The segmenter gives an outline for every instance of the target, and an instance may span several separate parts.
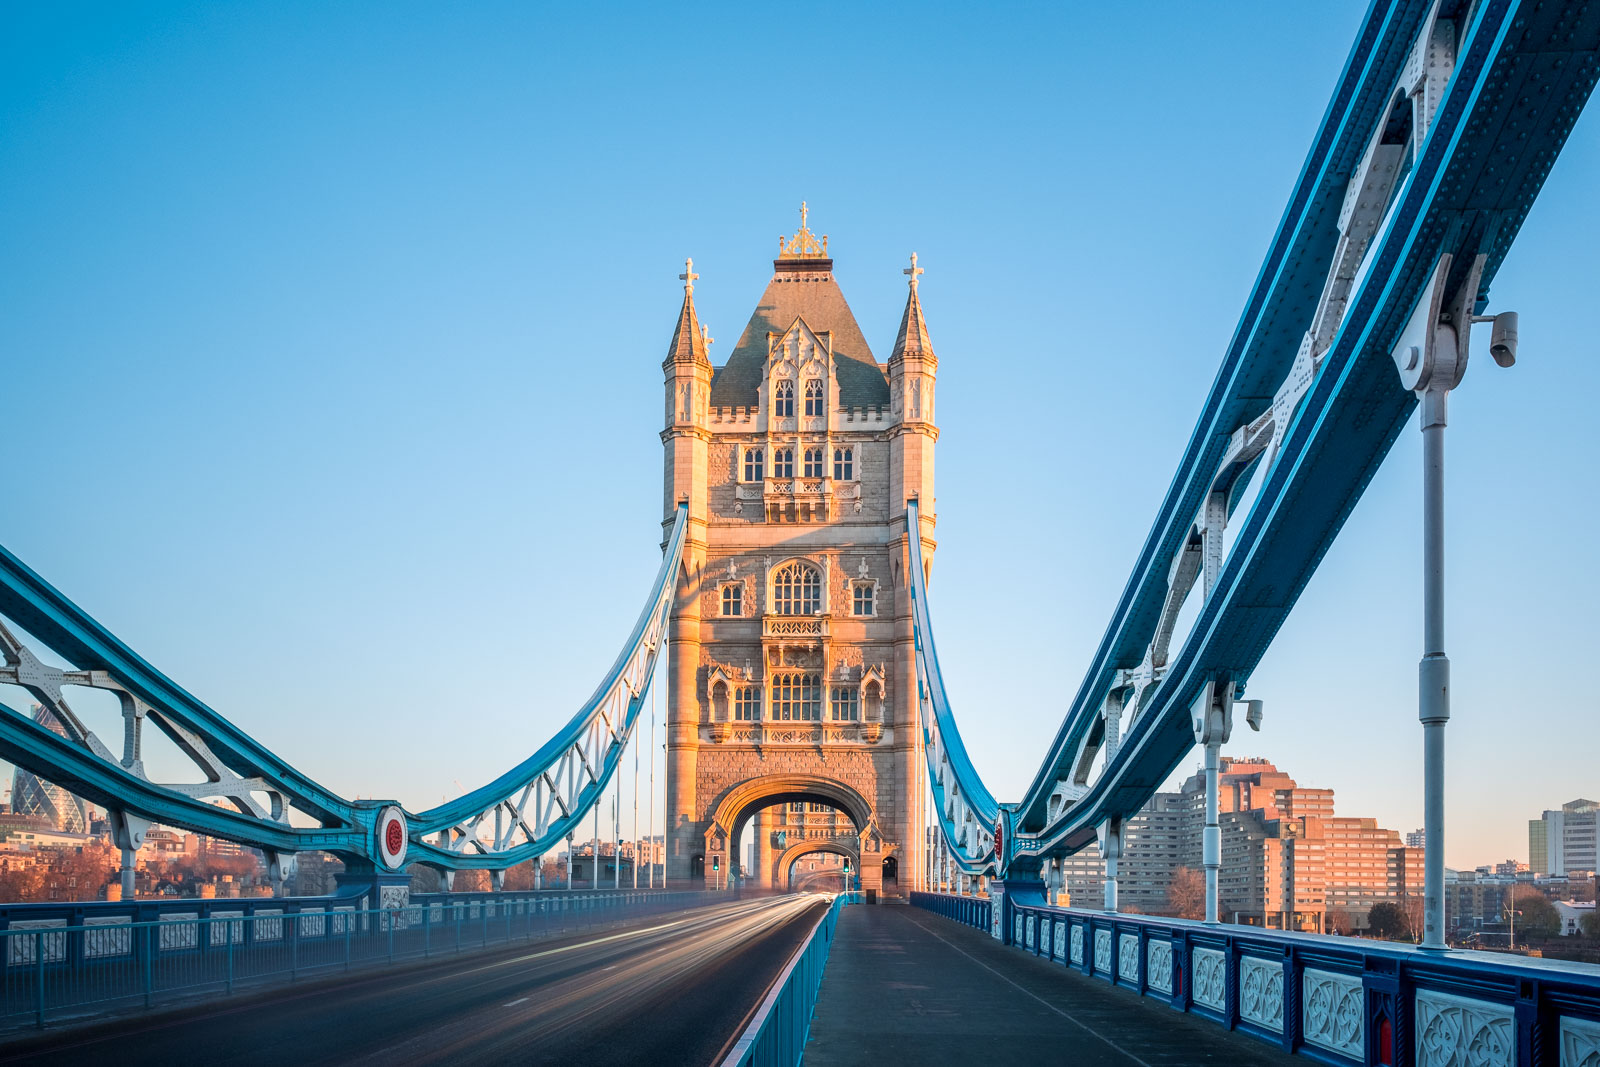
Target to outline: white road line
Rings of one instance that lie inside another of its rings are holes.
[[[511,1007],[521,1003],[525,1002],[530,998],[526,997],[521,997],[506,1004],[502,1007]]]

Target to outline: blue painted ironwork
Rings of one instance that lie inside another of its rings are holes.
[[[1035,871],[1045,859],[1081,849],[1107,824],[1135,813],[1196,743],[1189,714],[1194,700],[1214,682],[1239,693],[1410,415],[1416,399],[1398,380],[1390,352],[1440,270],[1449,299],[1470,312],[1482,311],[1492,279],[1600,75],[1600,12],[1493,0],[1474,4],[1376,0],[1367,16],[1156,521],[1087,672],[1035,777],[1018,805],[1006,805],[1005,854],[995,858],[985,835],[964,835],[940,804],[940,824],[952,857],[963,871],[1003,874],[1015,862]],[[1343,230],[1363,207],[1355,181],[1393,133],[1406,137],[1386,197],[1376,204],[1367,232]],[[986,796],[945,711],[936,707],[929,739],[952,764],[951,777],[968,796]],[[1204,599],[1180,647],[1168,650],[1175,617],[1203,567]],[[1254,475],[1260,489],[1223,554],[1222,535]],[[935,659],[918,656],[919,684],[942,697]],[[1430,44],[1450,45],[1448,70],[1434,70]],[[924,573],[912,567],[913,596],[925,607]],[[1105,758],[1097,774],[1084,774],[1098,750]],[[931,634],[918,632],[919,645],[931,648]]]
[[[687,508],[681,505],[648,599],[622,651],[592,696],[555,737],[502,777],[445,805],[414,815],[404,813],[404,846],[386,851],[378,829],[390,802],[344,799],[311,780],[161,673],[13,555],[0,547],[0,613],[74,667],[65,671],[45,664],[10,630],[0,623],[0,680],[24,687],[65,729],[60,735],[26,715],[0,704],[0,756],[111,811],[123,849],[137,848],[145,825],[158,822],[264,849],[274,860],[312,849],[336,853],[350,865],[390,871],[418,861],[443,870],[478,869],[500,870],[548,852],[577,828],[612,779],[643,705],[667,623],[687,527]],[[125,726],[122,757],[115,756],[70,708],[63,689],[77,685],[112,691],[122,704]],[[147,721],[162,731],[200,768],[207,780],[199,784],[156,783],[146,777],[140,744]],[[291,808],[318,821],[314,828],[290,824]]]
[[[861,893],[838,893],[800,947],[794,953],[769,990],[746,1028],[718,1067],[796,1067],[801,1061],[839,914],[846,905],[861,903]]]
[[[1562,1042],[1600,1054],[1600,966],[1473,951],[1432,952],[1398,943],[1045,906],[1007,897],[1001,926],[1006,944],[1282,1047],[1329,1062],[1369,1064],[1517,1063],[1532,1067],[1583,1062],[1582,1057],[1563,1057]],[[988,916],[971,907],[977,898],[916,892],[912,904],[989,932]]]
[[[43,1025],[55,1018],[233,991],[405,960],[461,953],[516,941],[550,937],[617,921],[739,899],[738,891],[635,891],[420,894],[405,908],[376,909],[359,906],[359,897],[111,902],[94,904],[8,906],[0,918],[0,1030]]]

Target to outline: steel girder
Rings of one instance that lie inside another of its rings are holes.
[[[996,872],[1018,855],[1032,862],[1085,847],[1101,825],[1134,814],[1195,744],[1190,705],[1215,681],[1240,691],[1408,418],[1416,398],[1398,382],[1390,352],[1441,264],[1454,305],[1481,312],[1490,283],[1600,75],[1600,11],[1499,0],[1436,3],[1378,0],[1369,12],[1180,465],[1099,648],[1042,765],[1018,806]],[[1226,552],[1222,535],[1240,502],[1240,491],[1263,464],[1258,493]],[[1169,648],[1177,615],[1191,593],[1202,597],[1194,623],[1176,651]],[[1092,775],[1095,756],[1104,748],[1103,767]]]
[[[381,813],[393,806],[405,826],[404,863],[421,862],[444,869],[501,869],[541,854],[563,838],[597,801],[617,766],[648,689],[670,608],[687,528],[687,509],[680,505],[650,596],[622,651],[594,693],[559,733],[527,760],[488,785],[441,807],[413,816],[382,800],[347,801],[314,782],[162,674],[4,548],[0,548],[0,612],[75,668],[62,670],[44,663],[4,624],[0,622],[0,681],[24,687],[66,731],[61,735],[17,710],[0,704],[0,756],[111,811],[120,846],[137,849],[150,822],[158,822],[264,849],[282,871],[299,851],[324,850],[381,868],[393,867],[376,836]],[[124,717],[123,755],[116,757],[73,711],[63,691],[71,685],[106,690],[117,695]],[[169,736],[205,778],[200,783],[161,783],[148,780],[142,758],[143,729],[148,721]],[[317,820],[319,827],[292,826],[291,808]]]

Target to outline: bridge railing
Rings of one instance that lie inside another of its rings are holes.
[[[806,940],[795,952],[772,986],[744,1031],[721,1062],[720,1067],[792,1067],[800,1063],[840,911],[847,905],[861,903],[862,893],[838,893]]]
[[[1009,899],[1004,907],[1003,941],[1022,950],[1276,1044],[1333,1063],[1405,1065],[1476,1063],[1539,1067],[1600,1062],[1600,966],[1469,951],[1430,952],[1414,946],[1349,937],[1275,931],[1260,928],[1026,904]],[[912,903],[977,927],[973,908],[962,911],[956,902],[973,899],[916,893]]]
[[[958,922],[986,931],[991,929],[992,902],[988,898],[972,896],[944,894],[915,891],[910,894],[911,902],[915,905]]]
[[[187,901],[188,911],[166,910],[153,919],[134,920],[125,904],[121,914],[79,912],[74,922],[67,917],[13,920],[0,933],[0,1030],[10,1030],[190,997],[219,994],[412,959],[462,953],[508,943],[552,937],[618,921],[738,899],[738,891],[655,891],[552,892],[419,896],[408,907],[379,910],[339,904],[336,898]],[[212,905],[204,915],[194,906]]]

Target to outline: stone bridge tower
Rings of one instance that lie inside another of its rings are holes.
[[[877,363],[833,275],[826,241],[807,229],[803,204],[800,231],[781,243],[774,274],[726,364],[714,368],[695,308],[692,261],[684,273],[684,301],[665,363],[664,510],[668,524],[678,503],[688,502],[690,525],[669,637],[667,757],[668,877],[725,886],[740,860],[736,849],[746,823],[756,823],[757,863],[746,879],[764,885],[796,859],[795,842],[772,831],[782,804],[824,804],[842,813],[849,835],[835,851],[858,858],[863,890],[904,894],[921,862],[924,785],[907,569],[907,499],[921,501],[924,560],[933,556],[934,394],[936,363],[918,296],[914,255],[906,308],[887,364]]]

